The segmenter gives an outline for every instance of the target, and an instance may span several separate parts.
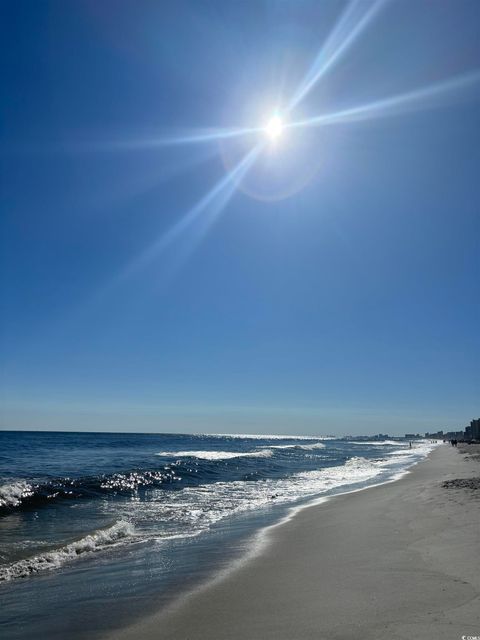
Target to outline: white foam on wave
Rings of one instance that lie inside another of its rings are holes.
[[[0,582],[24,577],[47,570],[56,569],[77,558],[81,555],[95,553],[107,547],[111,547],[123,540],[134,535],[134,528],[131,523],[121,520],[108,528],[99,530],[67,545],[27,558],[14,562],[6,566],[0,566]]]
[[[148,502],[142,502],[141,507],[133,501],[124,503],[122,517],[131,520],[140,517],[144,523],[151,522],[157,526],[160,521],[179,527],[175,533],[207,530],[216,523],[234,514],[256,510],[275,505],[286,504],[322,496],[329,492],[370,482],[380,476],[384,476],[386,480],[395,476],[428,451],[422,448],[413,456],[409,450],[405,452],[405,457],[383,457],[373,460],[358,456],[351,457],[343,464],[302,472],[283,478],[272,478],[215,482],[196,486],[187,486],[182,491],[170,492],[167,497],[163,488],[155,489]]]
[[[286,449],[296,449],[307,450],[322,449],[327,446],[322,442],[318,442],[316,443],[306,445],[302,444],[298,444],[276,445],[269,445],[265,448],[277,449],[281,450]]]
[[[403,449],[399,450],[387,452],[383,452],[385,453],[382,455],[391,456],[408,456],[410,451],[413,453],[414,452],[413,448],[412,450],[408,449]]]
[[[141,514],[138,514],[139,505],[134,502],[128,502],[123,505],[125,518],[135,519],[137,513],[144,521],[176,523],[185,532],[208,530],[212,525],[234,514],[251,511],[276,504],[285,504],[319,495],[337,487],[364,482],[384,472],[385,461],[373,461],[358,457],[353,457],[344,464],[295,474],[286,478],[270,478],[258,480],[221,481],[197,486],[185,487],[182,491],[169,493],[167,498],[163,489],[158,489],[157,500],[153,495],[150,502],[141,503]]]
[[[4,484],[0,486],[0,507],[7,508],[19,506],[23,499],[33,495],[34,491],[32,486],[24,480],[16,480],[9,483]]]
[[[386,441],[348,441],[348,444],[358,445],[379,446],[399,446],[408,447],[410,443],[402,441],[384,440]]]
[[[299,448],[305,450],[311,450],[318,449],[322,449],[326,447],[326,445],[320,442],[311,444],[305,445],[299,445]]]
[[[157,456],[178,458],[187,457],[193,457],[208,460],[224,460],[245,457],[265,458],[271,456],[273,452],[268,448],[259,451],[247,452],[210,451],[170,451],[160,452],[156,454]]]

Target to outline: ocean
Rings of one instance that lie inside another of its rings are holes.
[[[97,638],[152,612],[230,565],[252,548],[257,531],[286,517],[293,507],[302,507],[321,497],[396,479],[427,454],[434,445],[416,442],[411,449],[405,440],[365,441],[324,437],[221,435],[138,434],[2,431],[0,437],[0,635],[3,640],[31,639],[41,637],[75,640]]]

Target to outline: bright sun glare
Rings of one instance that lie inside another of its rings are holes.
[[[275,140],[280,137],[283,131],[284,126],[280,117],[276,115],[270,119],[265,127],[265,133],[271,140]]]

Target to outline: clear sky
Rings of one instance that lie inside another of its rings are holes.
[[[480,39],[480,3],[475,0],[352,2],[307,0],[195,1],[4,0],[1,4],[0,42],[3,71],[0,91],[2,428],[335,434],[420,431],[463,426],[480,412]]]

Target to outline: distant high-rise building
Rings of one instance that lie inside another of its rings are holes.
[[[469,429],[470,434],[469,438],[477,440],[480,440],[480,418],[476,419],[474,419],[470,422],[470,426],[465,430]]]

